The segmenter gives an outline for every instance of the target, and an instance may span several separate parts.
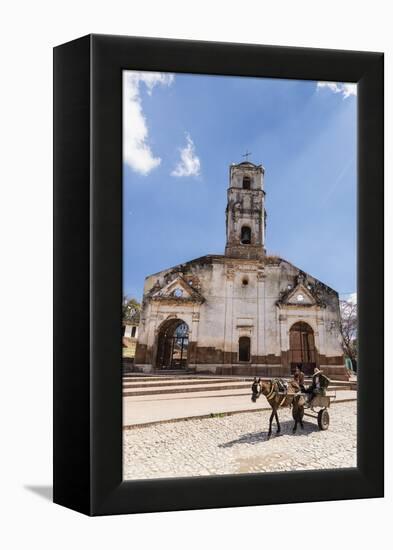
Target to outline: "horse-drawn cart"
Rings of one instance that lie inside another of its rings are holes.
[[[321,395],[323,394],[314,395],[310,401],[305,402],[304,408],[313,412],[304,412],[304,415],[312,418],[316,418],[318,423],[319,430],[327,430],[330,422],[330,418],[328,410],[330,407],[331,400],[337,398],[335,393],[332,395]]]
[[[269,422],[268,438],[271,435],[273,418],[275,418],[277,425],[277,434],[281,431],[280,425],[277,412],[280,407],[292,407],[292,415],[295,422],[293,429],[295,434],[299,422],[302,429],[304,428],[302,420],[304,415],[317,419],[320,430],[328,430],[330,420],[328,410],[330,406],[331,400],[336,398],[336,394],[326,394],[326,390],[327,384],[317,392],[311,386],[307,392],[300,392],[298,383],[295,387],[295,392],[292,384],[292,392],[288,391],[288,384],[279,379],[273,379],[269,381],[263,381],[255,377],[252,386],[252,395],[251,399],[254,404],[261,394],[265,396],[272,410]],[[310,388],[314,393],[309,393]],[[311,412],[304,412],[308,410]]]

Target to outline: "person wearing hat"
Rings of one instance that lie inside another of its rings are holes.
[[[319,395],[326,395],[326,389],[329,385],[330,381],[317,366],[314,369],[314,373],[312,377],[312,385],[307,388],[306,393],[310,394],[309,400],[311,400],[314,396]]]

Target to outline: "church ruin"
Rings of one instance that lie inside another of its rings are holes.
[[[266,216],[263,166],[246,161],[230,166],[226,214],[226,246],[224,255],[206,255],[146,277],[134,369],[144,372],[184,369],[198,373],[208,373],[217,375],[276,376],[289,376],[297,364],[302,363],[305,374],[310,374],[316,365],[328,375],[337,379],[347,378],[341,344],[339,298],[336,291],[283,259],[266,254],[265,245]]]

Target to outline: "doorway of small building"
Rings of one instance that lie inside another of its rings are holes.
[[[189,327],[182,319],[171,319],[163,323],[158,334],[157,351],[156,367],[160,369],[167,369],[171,370],[180,369],[185,369],[187,365],[188,355],[189,333]]]
[[[306,322],[297,322],[290,328],[290,341],[289,360],[292,375],[294,373],[296,366],[301,364],[303,373],[307,376],[312,375],[315,367],[317,366],[315,342],[313,329]]]

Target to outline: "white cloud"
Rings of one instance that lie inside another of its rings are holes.
[[[180,149],[180,161],[176,165],[174,169],[171,173],[172,176],[181,177],[194,176],[198,176],[200,173],[200,160],[195,153],[195,147],[193,142],[189,134],[186,134],[186,139],[187,143],[185,147]]]
[[[148,72],[125,71],[123,79],[123,162],[127,163],[131,168],[142,175],[146,175],[160,164],[161,160],[159,157],[155,157],[149,144],[149,133],[146,118],[143,112],[140,91],[142,82],[146,87],[147,93],[151,96],[154,86],[159,85],[170,86],[174,80],[174,76],[171,74]]]
[[[357,85],[352,83],[327,82],[321,81],[317,83],[317,89],[323,88],[327,88],[335,94],[340,93],[343,95],[343,99],[347,99],[348,97],[357,95]]]
[[[352,293],[340,294],[340,300],[356,305],[357,303],[357,292]]]

